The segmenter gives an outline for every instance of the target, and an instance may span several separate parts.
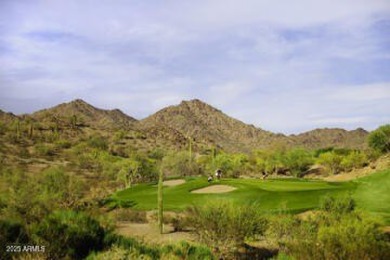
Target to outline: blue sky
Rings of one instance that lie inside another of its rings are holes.
[[[141,119],[168,105],[178,104],[182,100],[198,98],[220,109],[229,115],[267,130],[288,134],[301,132],[320,127],[342,127],[348,129],[362,127],[371,130],[390,121],[390,2],[386,0],[334,0],[322,1],[300,0],[293,1],[263,0],[132,1],[52,0],[0,0],[0,109],[18,114],[35,111],[77,98],[81,98],[98,107],[109,109],[117,108],[134,117]]]

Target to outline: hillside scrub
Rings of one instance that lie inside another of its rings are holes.
[[[91,253],[86,259],[89,260],[123,259],[141,259],[150,260],[155,259],[178,260],[182,259],[195,260],[199,259],[210,260],[216,259],[209,248],[204,246],[186,242],[185,240],[178,243],[161,246],[162,245],[150,245],[142,243],[132,238],[127,238],[120,236],[111,234],[106,237],[106,244],[110,246],[105,251]]]
[[[49,258],[58,259],[65,257],[69,257],[73,259],[81,259],[87,256],[92,251],[98,251],[103,249],[104,243],[105,231],[98,221],[82,213],[71,211],[55,211],[46,217],[40,222],[33,227],[34,240],[39,244],[45,245],[47,249],[46,253]]]
[[[179,177],[191,176],[200,174],[200,168],[195,161],[194,155],[186,151],[182,151],[175,153],[170,153],[166,155],[162,158],[161,166],[165,173],[169,176],[181,176]]]
[[[272,217],[267,234],[268,237],[277,241],[282,252],[297,259],[388,259],[390,256],[390,243],[381,230],[379,224],[368,216],[363,213],[354,210],[354,203],[352,199],[347,197],[338,199],[329,197],[324,200],[321,211],[317,211],[314,215],[305,220],[289,215],[284,216],[282,215]]]
[[[214,201],[211,201],[203,205],[195,206],[190,207],[187,212],[188,217],[187,221],[199,238],[199,240],[215,250],[222,256],[230,256],[236,252],[244,243],[247,239],[257,237],[263,235],[267,224],[266,218],[260,213],[256,205],[244,205],[221,200]]]

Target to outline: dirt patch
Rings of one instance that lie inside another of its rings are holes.
[[[164,225],[164,234],[160,234],[158,228],[157,223],[141,223],[121,222],[117,222],[117,232],[122,235],[129,237],[134,237],[143,240],[147,242],[158,244],[170,244],[174,242],[178,242],[183,240],[190,241],[195,241],[195,236],[188,232],[173,232],[173,227],[170,225]]]
[[[164,181],[163,184],[165,186],[175,186],[180,185],[185,183],[185,180],[181,179],[177,179],[179,180],[172,180]]]
[[[208,193],[225,193],[230,192],[236,190],[236,188],[231,186],[225,185],[214,185],[203,188],[195,190],[190,193],[194,193],[201,194]]]

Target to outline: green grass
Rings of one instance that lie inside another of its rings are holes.
[[[390,169],[350,182],[336,182],[312,181],[297,179],[270,180],[248,179],[223,179],[210,185],[205,178],[191,178],[187,179],[186,183],[178,186],[168,187],[164,187],[164,209],[169,210],[180,211],[193,204],[202,204],[210,200],[221,198],[236,201],[240,203],[255,202],[265,211],[276,211],[283,210],[293,212],[300,212],[318,207],[322,198],[326,195],[330,195],[339,196],[347,194],[351,194],[357,202],[358,207],[383,216],[386,220],[386,222],[390,222]],[[128,205],[139,210],[152,210],[157,208],[157,184],[141,184],[128,189],[118,192],[112,196],[111,203],[116,204]],[[238,188],[230,193],[212,194],[195,194],[190,191],[202,188],[217,184],[223,184],[232,186]]]
[[[224,179],[211,185],[220,184],[230,185],[238,189],[229,193],[213,194],[194,194],[190,191],[210,186],[205,178],[190,179],[184,184],[178,186],[168,187],[164,187],[164,209],[169,210],[182,210],[192,204],[200,204],[216,198],[222,198],[242,202],[257,202],[264,210],[277,210],[281,208],[300,211],[312,208],[317,206],[321,197],[329,192],[337,194],[344,193],[354,187],[356,184],[348,183],[331,183],[316,181],[294,180],[265,180],[267,181],[252,179]],[[143,210],[147,210],[156,209],[157,201],[157,191],[156,184],[140,184],[132,188],[121,191],[112,196],[115,202],[124,202],[136,209]]]
[[[390,224],[390,169],[381,171],[369,176],[355,180],[354,182],[357,184],[357,188],[354,193],[354,197],[357,202],[357,205],[366,210],[380,216],[384,219],[386,223]]]

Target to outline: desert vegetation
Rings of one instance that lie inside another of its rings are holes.
[[[224,142],[232,129],[226,127],[217,130],[226,134],[213,140],[206,140],[204,136],[215,137],[214,130],[221,126],[215,123],[204,133],[188,133],[158,125],[151,125],[154,120],[148,119],[136,126],[137,121],[116,111],[106,112],[94,109],[79,100],[69,106],[65,104],[53,111],[42,111],[32,116],[1,115],[0,130],[0,244],[5,246],[0,249],[0,259],[21,259],[31,257],[47,259],[219,259],[236,259],[276,257],[298,259],[387,259],[389,250],[389,237],[381,228],[389,224],[390,214],[388,191],[389,179],[389,125],[382,126],[368,135],[364,146],[330,146],[310,147],[296,144],[301,136],[290,144],[283,142],[270,142],[265,146],[250,142],[242,136],[235,150]],[[169,232],[190,234],[192,239],[161,244],[144,241],[135,235],[118,234],[118,223],[144,225],[160,225],[155,237],[163,237]],[[203,108],[218,118],[220,113],[196,101],[179,108],[186,114],[204,115]],[[374,174],[359,179],[343,182],[327,182],[322,179],[326,177],[352,175],[360,169]],[[10,252],[7,245],[38,245],[45,248],[42,252]],[[241,130],[250,129],[258,139],[263,133],[230,118],[222,117],[218,122],[227,122]],[[192,191],[220,185],[233,188],[223,193],[196,193]],[[222,180],[206,181],[218,168],[222,171]],[[164,185],[163,180],[182,180],[175,185]],[[76,107],[89,110],[88,116],[77,113]],[[303,219],[299,214],[310,210],[313,214]],[[190,127],[174,121],[173,126]],[[279,137],[269,134],[269,140]]]

